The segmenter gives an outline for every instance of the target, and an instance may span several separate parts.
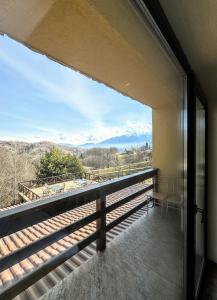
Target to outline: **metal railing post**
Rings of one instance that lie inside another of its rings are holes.
[[[105,250],[106,246],[106,211],[105,213],[106,205],[106,198],[103,194],[99,199],[96,200],[96,211],[99,212],[100,212],[100,216],[96,221],[96,230],[100,231],[99,232],[99,237],[96,242],[96,249],[97,251],[101,251]]]

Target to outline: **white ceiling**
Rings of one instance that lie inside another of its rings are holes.
[[[217,104],[217,0],[160,0],[162,6],[166,15],[177,37],[180,42],[185,53],[186,54],[191,65],[200,82],[209,101]]]

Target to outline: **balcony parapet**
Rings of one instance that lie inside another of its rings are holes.
[[[0,272],[1,272],[57,241],[80,229],[96,220],[96,231],[74,245],[35,268],[11,285],[2,290],[0,294],[1,298],[11,299],[54,269],[94,241],[97,241],[97,251],[103,251],[106,247],[106,232],[127,218],[132,214],[146,205],[147,201],[145,197],[135,206],[110,223],[106,224],[106,215],[111,212],[150,190],[155,188],[154,183],[156,183],[158,169],[151,168],[147,170],[120,178],[86,187],[80,191],[71,191],[67,193],[55,195],[49,198],[42,199],[0,212],[0,238],[41,222],[94,201],[96,201],[96,211],[77,221],[69,224],[56,231],[36,240],[30,244],[16,250],[0,259]],[[107,206],[106,203],[106,196],[138,183],[141,183],[150,178],[154,179],[152,184],[146,185],[132,194],[129,194],[117,201]]]

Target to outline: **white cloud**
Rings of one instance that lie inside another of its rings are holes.
[[[3,137],[0,139],[7,140],[20,140],[28,142],[37,142],[47,140],[57,143],[64,143],[69,144],[78,145],[90,142],[97,143],[109,138],[123,135],[132,134],[142,134],[151,133],[151,122],[148,126],[141,122],[137,122],[127,121],[124,126],[120,127],[112,126],[114,127],[109,127],[99,122],[95,123],[95,127],[90,128],[92,133],[91,135],[86,132],[78,133],[75,134],[58,132],[54,130],[50,130],[49,128],[37,127],[40,133],[36,135],[32,136],[33,135],[28,135],[20,137]]]
[[[152,126],[151,122],[147,124],[143,123],[145,122],[140,121],[136,122],[134,121],[128,120],[126,124],[127,129],[126,130],[127,133],[132,134],[130,133],[134,134],[134,133],[138,134],[151,133],[152,131]]]
[[[81,133],[77,134],[59,134],[58,136],[54,136],[53,139],[54,142],[69,143],[69,144],[78,145],[90,142],[100,142],[106,139],[113,137],[130,134],[142,134],[151,133],[152,131],[151,124],[148,124],[148,126],[141,122],[136,122],[128,121],[125,125],[121,127],[113,126],[110,127],[105,125],[104,124],[99,122],[94,124],[94,127],[90,128],[90,130],[92,133],[91,135],[86,132]]]
[[[43,73],[38,71],[25,61],[20,59],[20,57],[9,55],[4,51],[0,49],[0,59],[6,63],[8,67],[9,67],[30,82],[34,84],[37,88],[41,90],[41,94],[50,97],[44,97],[44,99],[55,102],[65,103],[65,104],[81,113],[82,115],[90,120],[100,119],[103,114],[109,110],[109,106],[105,102],[101,101],[99,96],[96,92],[93,96],[93,94],[86,84],[80,78],[78,72],[73,72],[69,69],[65,69],[62,73],[59,74],[60,79],[59,83],[54,80],[48,79]],[[63,78],[65,80],[60,80]]]
[[[108,115],[112,108],[109,105],[109,95],[108,90],[95,88],[90,88],[90,79],[84,79],[76,72],[72,72],[69,68],[59,67],[58,79],[51,75],[52,69],[44,68],[47,74],[43,73],[40,67],[34,66],[37,62],[38,54],[36,54],[36,61],[29,61],[18,54],[0,48],[0,60],[5,63],[8,68],[20,76],[27,82],[37,87],[38,96],[42,97],[46,101],[62,103],[75,110],[88,120],[89,126],[84,132],[79,127],[75,129],[80,133],[64,132],[60,132],[57,128],[58,126],[49,127],[44,126],[39,123],[39,125],[30,122],[29,120],[13,114],[8,114],[7,117],[15,118],[23,122],[23,125],[34,130],[34,135],[21,133],[22,137],[13,137],[13,133],[8,137],[0,137],[3,139],[16,140],[19,138],[28,142],[35,142],[44,140],[48,140],[59,143],[68,143],[77,145],[89,142],[99,142],[109,138],[126,134],[139,134],[151,132],[151,123],[147,124],[141,121],[126,120],[130,116],[130,112],[125,114],[119,123],[123,125],[115,126],[106,125],[103,120],[105,115]],[[104,100],[107,99],[108,103]]]

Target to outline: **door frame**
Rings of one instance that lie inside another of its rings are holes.
[[[187,77],[187,89],[186,102],[187,133],[186,137],[187,141],[186,166],[187,190],[187,198],[184,219],[184,230],[185,234],[184,241],[184,299],[191,300],[195,298],[194,269],[195,265],[194,258],[194,246],[195,234],[194,213],[195,209],[194,205],[195,199],[195,152],[196,148],[195,144],[196,140],[196,116],[195,112],[196,104],[196,94],[204,105],[205,113],[205,171],[205,208],[207,213],[207,192],[208,174],[207,170],[208,134],[208,120],[207,101],[202,89],[180,44],[161,6],[159,0],[141,0],[147,9],[152,18],[159,29],[163,37],[167,42],[173,53],[185,72]],[[205,237],[204,241],[205,257],[205,265],[206,267],[207,255],[207,214],[205,214]]]
[[[195,82],[194,91],[194,108],[196,113],[196,99],[198,98],[201,103],[203,106],[205,113],[205,173],[204,190],[205,188],[204,195],[205,199],[204,200],[204,250],[204,264],[201,276],[200,277],[200,281],[197,296],[195,299],[200,299],[203,285],[203,280],[206,268],[207,262],[207,214],[208,192],[208,115],[207,100],[198,82]],[[195,117],[195,129],[194,138],[195,150],[194,148],[195,154],[195,160],[196,158],[196,114]],[[194,221],[194,232],[193,237],[195,241],[195,239],[196,225]],[[194,205],[196,202],[196,195],[194,195]],[[195,169],[195,175],[193,176],[196,176],[196,163],[194,167]],[[194,290],[196,293],[196,286],[194,286]],[[195,267],[195,259],[194,261],[194,269]],[[195,250],[195,244],[194,246],[194,252]],[[194,213],[195,215],[195,210]]]

